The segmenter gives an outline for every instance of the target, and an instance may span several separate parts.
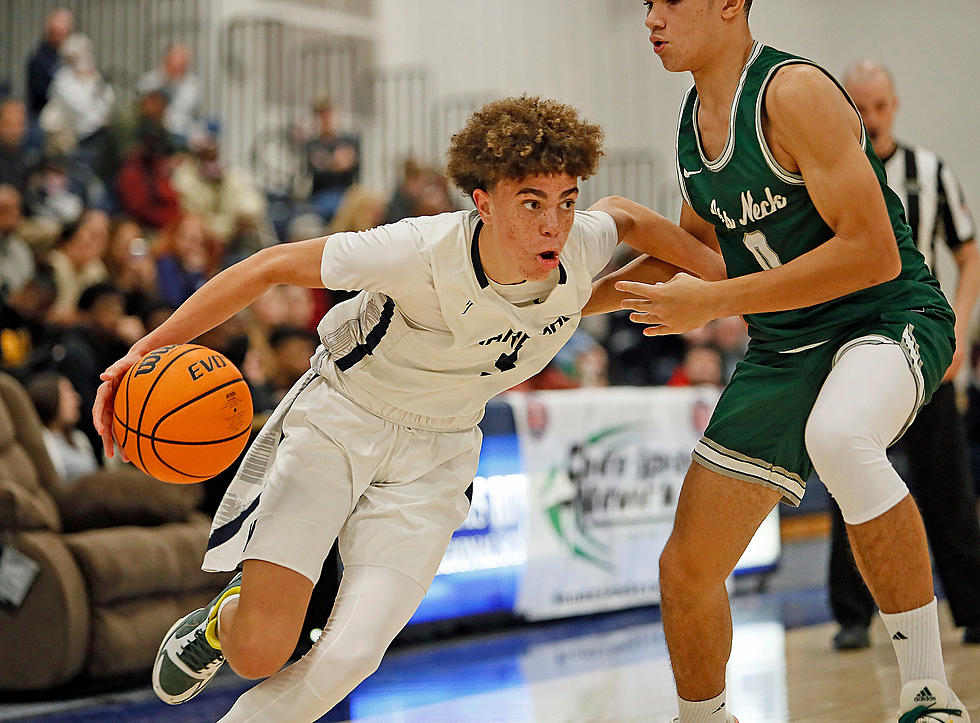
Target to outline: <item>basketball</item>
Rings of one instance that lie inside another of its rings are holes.
[[[136,466],[151,476],[166,482],[182,484],[205,481],[223,471],[238,457],[248,440],[253,411],[250,392],[239,370],[223,354],[199,345],[182,344],[166,346],[149,352],[128,370],[117,389],[114,405],[113,432],[117,442]]]

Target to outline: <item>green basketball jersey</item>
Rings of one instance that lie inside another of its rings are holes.
[[[765,141],[761,117],[765,89],[778,69],[789,64],[804,63],[817,66],[808,60],[773,49],[757,42],[742,74],[731,111],[727,144],[719,157],[710,162],[703,150],[696,121],[699,105],[696,88],[692,86],[682,103],[677,136],[677,173],[684,199],[701,218],[714,224],[730,278],[741,276],[783,264],[821,245],[834,235],[811,201],[801,175],[788,172],[778,164]],[[914,243],[900,199],[887,187],[884,169],[867,138],[862,124],[861,142],[879,180],[899,248],[902,268],[898,278],[821,304],[793,310],[746,315],[751,338],[758,348],[788,350],[827,340],[888,310],[919,309],[952,320],[952,312]]]

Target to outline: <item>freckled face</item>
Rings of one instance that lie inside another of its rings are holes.
[[[545,280],[558,265],[560,255],[574,221],[574,211],[578,193],[577,178],[566,174],[536,175],[514,180],[510,179],[499,181],[489,193],[479,188],[474,193],[474,199],[485,224],[479,243],[481,261],[489,278],[498,283],[510,284],[528,280]]]

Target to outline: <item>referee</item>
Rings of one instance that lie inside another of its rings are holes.
[[[902,440],[910,468],[907,483],[921,511],[932,553],[956,626],[964,628],[963,643],[980,643],[980,533],[964,428],[956,404],[953,380],[969,351],[968,327],[980,286],[980,264],[974,224],[957,181],[949,167],[930,150],[900,144],[893,138],[892,127],[898,103],[890,73],[881,65],[865,59],[848,70],[843,84],[860,111],[873,147],[885,166],[888,184],[902,200],[913,235],[932,272],[936,275],[956,314],[956,349],[951,365],[929,404],[922,409]],[[840,629],[832,641],[837,649],[866,648],[869,644],[868,630],[875,604],[856,568],[849,547],[845,525],[837,505],[832,505],[832,544],[829,569],[830,603]]]

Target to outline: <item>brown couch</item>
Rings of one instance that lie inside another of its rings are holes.
[[[0,690],[37,690],[140,673],[151,669],[160,639],[179,616],[206,603],[226,584],[228,576],[203,573],[199,568],[209,529],[209,519],[196,510],[203,493],[199,485],[167,485],[130,468],[94,473],[68,486],[58,477],[43,446],[41,422],[23,388],[12,378],[0,373],[0,561],[10,547],[40,567],[19,608],[0,598]],[[13,574],[0,568],[0,593],[9,588]]]

